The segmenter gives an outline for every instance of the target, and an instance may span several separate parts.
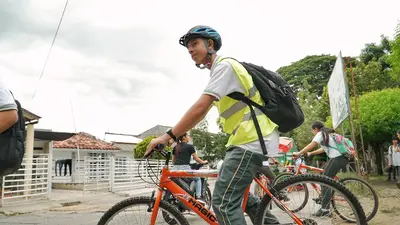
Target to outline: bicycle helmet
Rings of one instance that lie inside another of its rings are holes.
[[[191,40],[195,38],[212,39],[214,42],[214,50],[217,51],[221,48],[222,44],[222,40],[221,37],[218,32],[214,29],[208,26],[199,25],[192,28],[184,35],[179,39],[179,43],[183,46],[187,47],[187,43]]]

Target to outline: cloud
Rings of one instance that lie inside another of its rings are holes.
[[[70,1],[42,80],[38,80],[63,9],[65,1],[17,0],[8,1],[4,0],[0,2],[0,76],[27,108],[43,117],[38,126],[63,131],[74,131],[71,108],[72,103],[77,130],[100,135],[107,131],[122,133],[139,133],[157,124],[174,125],[202,92],[208,80],[208,71],[195,68],[186,50],[178,44],[178,38],[195,24],[210,24],[222,34],[223,40],[222,54],[262,65],[270,69],[276,69],[310,54],[336,54],[341,50],[346,55],[357,55],[365,42],[378,41],[381,33],[389,35],[396,22],[396,3],[383,1],[379,6],[342,1],[322,4],[318,1],[300,2],[286,1],[270,3],[263,1],[204,1],[201,7],[182,1],[144,1],[140,2],[119,0],[111,1],[100,0]],[[381,15],[375,17],[378,7],[388,5],[392,6],[383,10]],[[214,124],[216,113],[213,109],[210,124]],[[31,101],[32,94],[37,87],[36,97]],[[358,26],[349,26],[350,21]]]

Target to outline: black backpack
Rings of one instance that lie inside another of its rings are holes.
[[[228,95],[230,97],[237,100],[245,102],[250,107],[251,113],[264,154],[266,154],[266,150],[261,131],[254,111],[253,106],[257,108],[267,115],[269,119],[279,126],[278,130],[284,133],[288,132],[300,126],[304,121],[304,114],[298,102],[296,95],[288,83],[284,80],[280,74],[266,69],[261,66],[259,66],[249,63],[243,62],[239,62],[247,71],[251,76],[255,85],[261,96],[265,104],[264,106],[258,104],[246,97],[243,93],[234,92]]]
[[[18,113],[18,121],[12,126],[4,132],[0,134],[0,177],[14,173],[20,169],[23,159],[25,151],[25,135],[26,137],[25,128],[25,121],[21,105],[19,101],[15,100],[17,105]]]

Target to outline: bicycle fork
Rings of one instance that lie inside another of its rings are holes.
[[[155,194],[155,190],[153,190],[151,197],[151,199],[155,199],[149,204],[149,208],[147,210],[148,212],[152,212],[151,218],[150,225],[154,225],[156,222],[157,217],[158,215],[159,207],[162,197],[163,191],[160,187],[160,189],[158,189],[157,196],[158,197],[154,198]]]

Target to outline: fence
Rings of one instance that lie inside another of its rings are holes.
[[[5,201],[17,200],[18,199],[23,199],[27,200],[36,197],[50,197],[51,191],[51,179],[49,179],[49,174],[51,174],[51,163],[49,163],[49,154],[34,154],[32,158],[24,158],[22,163],[22,167],[16,173],[8,175],[3,177],[2,181],[1,198],[1,204],[4,205]]]
[[[52,164],[52,182],[55,183],[83,183],[84,179],[85,171],[85,161],[83,160],[77,161],[79,160],[71,160],[70,164],[66,163],[62,160],[53,159]]]
[[[149,183],[157,177],[163,165],[161,161],[155,160],[150,161],[146,168],[145,162],[131,158],[123,157],[108,157],[104,158],[98,157],[85,157],[85,166],[84,171],[85,175],[84,180],[84,191],[109,191],[114,192],[139,189],[153,186]],[[148,172],[152,170],[154,172]]]

